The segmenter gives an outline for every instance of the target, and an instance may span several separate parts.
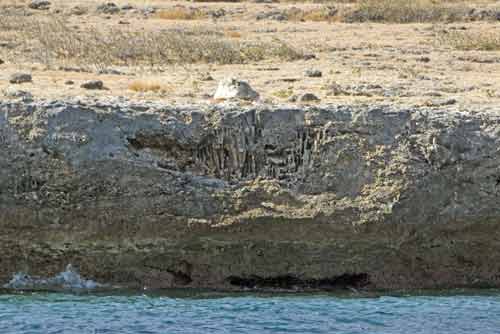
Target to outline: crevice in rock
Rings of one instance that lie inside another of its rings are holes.
[[[169,273],[173,275],[174,279],[174,284],[179,285],[187,285],[191,283],[193,281],[191,275],[193,267],[192,264],[187,261],[183,260],[171,267],[166,270]]]
[[[167,272],[173,276],[174,280],[174,284],[179,285],[187,285],[191,283],[192,281],[192,279],[190,275],[181,271],[179,271],[167,270]]]
[[[183,144],[177,142],[173,139],[160,134],[154,135],[147,135],[139,133],[134,137],[128,137],[127,140],[131,148],[135,150],[151,149],[153,154],[157,155],[159,160],[169,161],[168,165],[176,165],[179,171],[189,171],[196,175],[214,177],[230,181],[237,181],[251,179],[259,176],[274,179],[282,180],[294,183],[303,176],[304,172],[311,164],[318,152],[322,142],[326,140],[328,135],[317,129],[298,127],[294,139],[280,144],[279,137],[274,141],[264,140],[257,124],[249,124],[243,128],[222,128],[214,130],[211,134],[206,136],[199,143]]]
[[[185,260],[183,260],[178,263],[167,268],[158,265],[146,264],[145,267],[151,269],[157,270],[161,272],[166,272],[171,275],[172,275],[173,279],[173,284],[177,286],[184,286],[190,284],[193,280],[191,276],[193,265]]]
[[[346,273],[341,275],[328,278],[314,279],[303,279],[293,275],[285,275],[265,277],[253,275],[247,277],[231,276],[226,279],[226,280],[230,285],[242,288],[261,289],[302,289],[325,290],[334,290],[354,288],[361,288],[370,284],[370,279],[368,273]]]
[[[128,137],[127,140],[131,147],[133,147],[135,149],[140,150],[138,149],[143,149],[144,147],[140,141],[136,138],[132,138]]]

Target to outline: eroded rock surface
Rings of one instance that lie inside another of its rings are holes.
[[[161,288],[174,287],[325,289],[356,287],[397,289],[472,286],[500,286],[500,110],[459,110],[459,106],[427,107],[406,110],[385,106],[357,107],[335,106],[290,108],[286,107],[196,107],[176,108],[158,104],[51,102],[28,102],[0,101],[0,283],[7,283],[15,271],[48,278],[61,271],[67,263],[75,264],[88,279],[125,286]]]

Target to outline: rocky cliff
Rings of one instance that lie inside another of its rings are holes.
[[[129,287],[170,287],[324,289],[355,287],[377,289],[500,286],[500,110],[463,110],[448,108],[402,109],[388,106],[260,107],[173,107],[156,104],[56,102],[0,102],[0,283],[7,282],[14,272],[23,271],[42,276],[54,275],[71,262],[88,278]]]

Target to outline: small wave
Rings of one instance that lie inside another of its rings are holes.
[[[91,290],[107,286],[106,285],[82,278],[76,269],[70,264],[68,264],[65,271],[62,272],[53,277],[45,278],[33,277],[25,273],[15,273],[12,278],[7,284],[3,285],[3,288],[19,290],[52,290],[63,289],[65,290],[72,289]]]

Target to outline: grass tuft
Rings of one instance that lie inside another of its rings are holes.
[[[290,88],[286,89],[282,89],[275,92],[272,95],[279,98],[284,99],[290,98],[293,94],[294,93],[293,88]]]
[[[171,90],[171,88],[172,87],[161,84],[160,82],[148,80],[138,80],[134,81],[128,85],[128,89],[137,92],[167,92]]]
[[[161,10],[157,13],[157,17],[161,19],[170,20],[197,20],[206,18],[206,14],[201,11],[202,10],[182,7],[175,7]]]
[[[224,33],[225,37],[232,38],[241,38],[242,36],[242,34],[240,32],[232,30],[226,30]]]

